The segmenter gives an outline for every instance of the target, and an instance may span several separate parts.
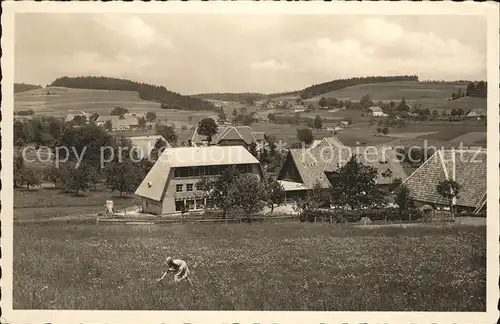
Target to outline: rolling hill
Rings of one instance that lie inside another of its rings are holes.
[[[38,89],[43,88],[39,85],[30,84],[20,83],[14,83],[14,93],[17,93],[31,90],[36,89]]]
[[[107,77],[101,77],[88,76],[84,77],[61,77],[52,82],[50,86],[83,89],[113,90],[134,91],[138,93],[140,99],[156,102],[160,103],[171,108],[175,108],[192,111],[201,110],[209,110],[216,111],[215,106],[211,103],[200,99],[182,95],[178,93],[169,90],[163,86],[159,86],[145,83],[141,83],[123,79]]]
[[[92,113],[96,112],[101,115],[109,115],[112,109],[118,106],[128,109],[131,112],[145,112],[152,111],[156,113],[159,119],[163,119],[167,118],[170,121],[179,121],[188,122],[190,116],[195,120],[214,114],[214,112],[208,111],[190,111],[184,110],[162,109],[160,103],[140,99],[138,92],[132,91],[106,90],[84,89],[77,89],[61,87],[47,87],[14,94],[14,111],[33,109],[36,115],[47,115],[59,117],[65,116],[69,113],[84,111]]]
[[[430,83],[415,81],[396,81],[394,82],[388,82],[365,84],[356,85],[333,91],[327,92],[304,101],[315,101],[321,99],[321,97],[330,98],[336,98],[340,100],[344,100],[359,101],[365,95],[369,95],[373,101],[392,101],[399,102],[403,96],[407,101],[437,99],[446,99],[451,97],[452,92],[456,91],[460,88],[465,91],[467,85],[463,83]]]

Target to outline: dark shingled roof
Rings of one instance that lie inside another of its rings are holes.
[[[327,188],[331,185],[323,170],[325,164],[316,159],[301,149],[290,149],[288,153],[293,160],[304,184],[308,189],[312,189],[317,182],[323,188]]]
[[[434,154],[411,175],[404,183],[410,190],[413,198],[416,200],[435,204],[448,205],[448,201],[438,194],[436,187],[440,182],[448,179],[452,179],[455,172],[455,180],[461,187],[456,203],[456,205],[476,208],[481,206],[486,196],[487,188],[487,154],[485,149],[480,150],[440,150]],[[455,155],[455,169],[453,166],[453,155]]]
[[[243,140],[247,145],[260,140],[264,140],[264,132],[256,132],[249,126],[226,126],[222,127],[218,127],[218,132],[213,136],[211,144],[217,144],[223,140]],[[197,133],[198,128],[196,128],[191,138],[192,142],[198,145],[202,145],[204,141],[208,138]]]
[[[334,172],[344,165],[350,158],[353,154],[357,155],[358,161],[364,164],[375,168],[378,172],[375,180],[377,184],[383,185],[392,183],[397,178],[404,180],[408,177],[397,159],[396,153],[391,147],[358,147],[352,148],[344,146],[341,147],[337,146],[319,145],[310,150],[294,149],[289,149],[289,156],[293,161],[301,177],[304,185],[311,190],[317,181],[324,188],[331,186],[324,172]]]

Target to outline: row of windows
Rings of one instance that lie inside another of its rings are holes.
[[[177,212],[182,211],[182,210],[184,206],[186,210],[203,210],[205,207],[207,202],[206,199],[188,199],[184,201],[175,201],[175,209]]]
[[[214,166],[189,167],[176,168],[173,175],[177,178],[192,177],[197,177],[209,175],[219,175],[228,170],[230,166],[228,165],[218,165]],[[239,173],[251,173],[253,169],[253,164],[239,164],[234,166],[235,171]]]
[[[190,184],[186,184],[186,191],[190,192],[188,191],[198,190],[196,184],[188,183]],[[176,187],[176,192],[182,192],[184,189],[184,184],[177,184]]]

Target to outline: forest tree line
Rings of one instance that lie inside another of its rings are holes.
[[[215,106],[211,103],[200,99],[182,95],[171,91],[164,87],[145,83],[140,83],[124,79],[105,77],[100,77],[88,76],[86,77],[61,77],[52,82],[50,86],[57,86],[71,88],[91,89],[110,90],[135,91],[139,93],[139,97],[143,100],[152,101],[167,105],[174,105],[186,110],[207,110],[216,111]]]
[[[14,93],[17,93],[31,90],[43,88],[39,85],[30,84],[20,83],[14,83]]]
[[[406,81],[419,81],[418,76],[414,75],[406,75],[402,76],[381,76],[363,77],[359,77],[344,79],[335,80],[319,84],[313,85],[302,90],[299,96],[303,99],[307,99],[326,93],[348,87],[362,84],[377,83],[385,82]]]

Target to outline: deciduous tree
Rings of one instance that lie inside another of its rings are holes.
[[[216,133],[217,135],[218,127],[215,121],[211,118],[204,118],[199,122],[197,131],[199,135],[202,135],[207,137],[208,144],[210,145],[212,138]]]

